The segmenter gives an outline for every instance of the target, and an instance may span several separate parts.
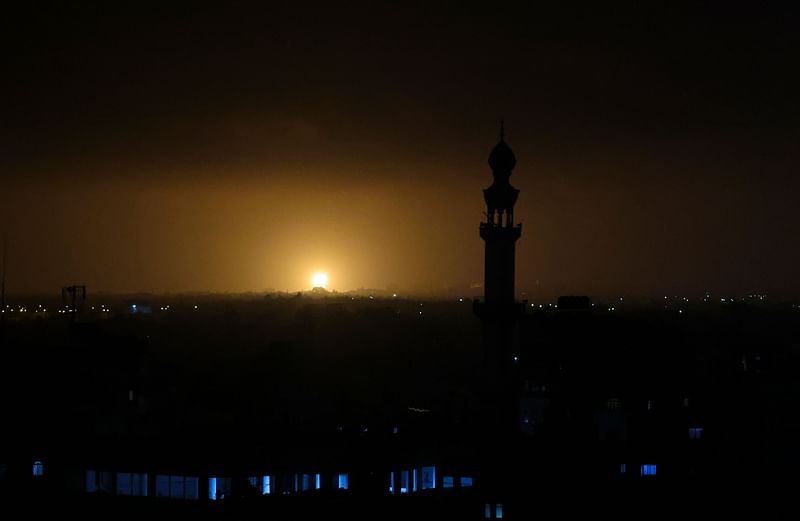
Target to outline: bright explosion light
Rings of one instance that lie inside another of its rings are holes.
[[[312,275],[311,281],[313,287],[317,287],[326,288],[328,283],[328,277],[326,273],[321,272],[317,272]]]

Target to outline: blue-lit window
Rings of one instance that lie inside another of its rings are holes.
[[[307,474],[303,474],[302,477],[302,490],[305,491],[309,490],[310,486],[310,476]]]
[[[486,519],[490,519],[492,511],[491,504],[487,503],[485,504],[484,517]]]
[[[39,477],[43,475],[43,463],[40,461],[35,461],[33,464],[32,468],[32,472],[33,476]]]
[[[169,476],[161,475],[156,475],[156,497],[170,497],[170,483]]]
[[[85,489],[87,493],[92,493],[98,490],[97,476],[97,472],[93,470],[87,470],[86,473]]]
[[[225,499],[226,494],[230,493],[232,486],[232,479],[223,477],[212,477],[208,479],[209,489],[209,499],[214,500],[218,500]]]
[[[443,488],[453,488],[454,484],[454,478],[451,476],[444,476],[443,478],[443,482],[442,484]]]
[[[199,499],[199,479],[196,477],[174,476],[166,475],[156,475],[156,497],[167,497],[181,499]],[[217,494],[219,494],[219,481],[217,481]],[[211,490],[208,494],[211,495]]]
[[[341,473],[339,474],[338,475],[338,488],[344,490],[348,489],[349,485],[348,474]]]
[[[267,475],[265,475],[262,479],[262,495],[272,494],[271,493],[271,476]]]
[[[185,495],[185,476],[170,476],[170,497],[177,498],[183,498]]]
[[[421,490],[434,489],[436,484],[435,477],[435,467],[431,466],[427,467],[422,467],[422,477]]]
[[[194,500],[199,499],[199,477],[186,477],[185,482],[184,499],[192,499]]]
[[[413,470],[412,478],[413,478],[412,489],[413,493],[418,491],[418,473],[417,469]]]
[[[641,465],[640,474],[643,476],[652,476],[656,475],[656,465]]]
[[[502,519],[503,517],[503,506],[500,502],[496,505],[495,512],[495,518],[498,519]]]
[[[400,477],[400,494],[409,493],[409,471],[402,471]]]
[[[621,463],[620,466],[620,473],[626,473],[627,471],[627,467],[626,463]]]
[[[319,490],[321,487],[321,475],[317,473],[318,474],[315,474],[314,486],[315,490]]]
[[[473,486],[473,478],[471,477],[461,477],[460,480],[460,486],[463,487],[469,487]]]
[[[701,439],[703,434],[703,428],[699,427],[693,427],[689,428],[689,438],[692,439]]]
[[[394,482],[395,480],[395,473],[391,470],[389,477],[389,492],[393,494],[395,490]]]
[[[258,486],[258,477],[256,476],[252,476],[254,477],[249,477],[248,480],[249,482],[252,487],[257,488]]]
[[[146,473],[132,473],[132,481],[131,494],[135,496],[148,496],[148,477]]]
[[[116,493],[119,495],[142,496],[147,496],[147,474],[141,473],[117,473],[116,486]]]
[[[85,484],[87,493],[91,493],[99,491],[110,493],[113,491],[112,486],[113,481],[111,472],[103,471],[99,472],[94,470],[86,470],[86,480]]]

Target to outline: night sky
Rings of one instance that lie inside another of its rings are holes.
[[[36,8],[3,8],[0,138],[0,231],[8,234],[8,293],[57,292],[66,284],[86,284],[91,291],[123,292],[307,290],[312,271],[327,271],[333,290],[398,287],[398,293],[481,292],[468,286],[483,279],[483,244],[477,233],[484,209],[481,190],[492,182],[486,156],[497,141],[500,117],[518,161],[511,182],[522,191],[514,214],[523,227],[517,255],[517,288],[530,296],[571,293],[635,295],[768,292],[794,294],[800,291],[800,182],[798,178],[800,122],[800,16],[756,3],[737,9],[726,2],[698,3],[688,9],[631,5],[558,8],[499,2],[418,5],[372,2],[344,9],[335,2],[252,8],[243,5],[166,7],[138,2],[126,7],[39,1]]]

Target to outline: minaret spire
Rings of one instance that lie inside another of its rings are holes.
[[[496,307],[513,306],[515,300],[514,277],[515,251],[514,244],[521,234],[521,226],[514,221],[514,208],[519,192],[508,182],[516,163],[515,155],[505,140],[504,119],[500,120],[500,140],[491,151],[488,162],[493,174],[493,184],[483,191],[486,208],[487,221],[480,225],[480,236],[485,240],[485,277],[484,292],[487,305]]]

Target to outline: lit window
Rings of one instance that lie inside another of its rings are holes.
[[[431,466],[427,467],[421,467],[422,474],[422,478],[421,489],[423,490],[430,489],[434,489],[436,484],[435,479],[435,467]]]
[[[626,473],[627,471],[627,466],[625,463],[621,463],[620,466],[620,473]]]
[[[413,470],[412,478],[413,476],[412,490],[413,492],[417,492],[418,488],[418,482],[417,484],[418,478],[418,474],[417,469]]]
[[[348,480],[348,474],[339,474],[338,477],[338,488],[343,490],[347,490],[349,485]]]
[[[161,475],[156,475],[156,497],[170,497],[170,485],[169,476]]]
[[[209,480],[209,499],[214,500],[218,500],[225,499],[226,494],[230,493],[232,486],[232,479],[223,477],[211,477]]]
[[[183,498],[185,495],[185,476],[170,476],[170,497],[175,498]]]
[[[184,494],[183,498],[188,499],[199,499],[199,478],[195,477],[185,477],[185,487]]]
[[[321,488],[321,475],[319,474],[315,474],[315,489],[318,490]]]
[[[693,427],[689,428],[689,438],[692,439],[701,439],[703,434],[703,428],[701,427]]]
[[[156,497],[167,497],[181,499],[199,499],[199,479],[196,477],[174,476],[166,475],[156,475]],[[219,498],[219,481],[218,479],[216,489]],[[211,496],[211,488],[208,495]]]
[[[88,493],[92,493],[98,491],[97,480],[97,475],[96,471],[92,470],[87,470],[86,473],[85,491]]]
[[[491,517],[491,505],[488,503],[485,504],[484,517],[486,519],[490,519]]]
[[[32,472],[33,476],[39,477],[43,475],[43,463],[40,461],[36,461],[33,463]]]
[[[253,477],[249,477],[248,480],[251,486],[255,488],[259,487],[258,486],[258,477],[254,476]]]
[[[409,471],[402,471],[400,477],[400,494],[409,493]]]
[[[444,476],[443,478],[443,482],[442,484],[443,488],[453,488],[454,484],[454,478],[451,476]]]
[[[271,493],[271,476],[267,475],[265,475],[262,479],[262,495],[272,494]]]
[[[640,472],[641,476],[652,476],[656,475],[656,465],[641,465]]]
[[[460,486],[463,487],[470,487],[473,485],[473,481],[472,477],[461,477],[460,480]]]
[[[500,502],[496,505],[495,512],[495,518],[498,519],[502,519],[503,517],[503,506]]]
[[[389,477],[389,492],[393,494],[395,490],[394,484],[395,478],[395,473],[391,470]]]
[[[116,493],[120,495],[147,496],[147,474],[141,473],[117,473],[116,488]]]
[[[103,471],[99,473],[99,483],[98,488],[105,492],[111,493],[113,489],[112,490],[113,474],[108,471]]]

